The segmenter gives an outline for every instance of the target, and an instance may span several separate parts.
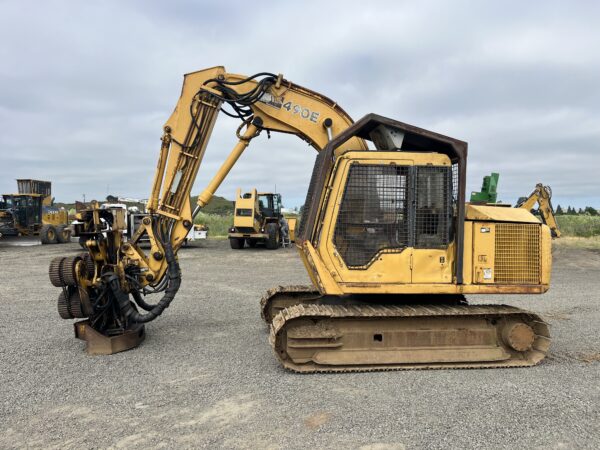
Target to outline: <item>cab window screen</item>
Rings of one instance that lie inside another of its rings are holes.
[[[405,166],[381,165],[353,165],[350,170],[335,229],[334,242],[348,267],[364,267],[381,249],[403,249],[409,245],[408,189],[409,183],[409,168]]]
[[[401,252],[405,247],[426,248],[441,248],[448,245],[451,220],[452,180],[450,167],[424,167],[385,165],[363,165],[355,164],[350,169],[337,220],[334,235],[334,243],[348,267],[358,269],[367,267],[379,252]]]
[[[452,176],[451,169],[446,167],[415,167],[416,183],[414,193],[415,203],[415,248],[436,248],[445,247],[449,242],[452,206]]]

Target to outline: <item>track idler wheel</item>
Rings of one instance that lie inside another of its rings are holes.
[[[535,341],[536,335],[533,329],[528,324],[521,322],[513,322],[511,321],[504,326],[502,330],[502,338],[505,343],[514,350],[520,352],[525,352],[531,350]]]
[[[57,287],[74,286],[77,284],[78,272],[78,264],[81,260],[81,256],[71,256],[69,257],[57,257],[52,260],[49,269],[49,277],[52,284]]]

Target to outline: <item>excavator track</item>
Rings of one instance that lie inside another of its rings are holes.
[[[260,304],[261,312],[261,316],[267,324],[271,324],[274,316],[284,309],[291,306],[302,303],[309,303],[313,301],[319,301],[322,297],[318,290],[311,285],[289,285],[287,286],[280,286],[269,289],[261,299]]]
[[[391,370],[525,367],[538,364],[545,356],[550,345],[549,326],[538,316],[528,311],[505,305],[387,305],[362,303],[348,306],[339,304],[297,304],[281,310],[272,320],[270,342],[277,357],[285,368],[299,373],[380,371]]]

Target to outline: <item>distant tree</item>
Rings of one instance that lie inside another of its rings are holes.
[[[577,213],[578,215],[582,215],[584,214],[584,210],[581,208],[580,207]]]
[[[567,215],[573,215],[574,213],[574,209],[570,206],[568,206],[567,211]]]
[[[557,207],[555,214],[558,215],[563,215],[564,213],[560,205],[560,203]]]
[[[599,215],[597,210],[594,208],[590,206],[586,206],[584,211],[585,213],[586,214],[592,216],[597,216]]]
[[[111,195],[107,195],[106,200],[109,203],[118,203],[118,197]]]

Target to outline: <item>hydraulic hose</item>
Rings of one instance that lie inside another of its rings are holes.
[[[137,304],[149,312],[146,314],[141,314],[133,307],[128,294],[121,290],[118,276],[113,273],[108,276],[108,284],[115,298],[122,313],[131,321],[137,323],[146,323],[151,321],[162,314],[165,309],[169,306],[179,289],[181,282],[181,278],[179,266],[170,243],[164,246],[165,257],[168,265],[167,269],[168,285],[162,298],[156,305],[151,305],[145,302],[138,293],[134,297]]]
[[[146,311],[150,311],[158,305],[156,304],[150,304],[146,302],[143,298],[142,294],[137,290],[133,290],[131,293],[134,298],[135,303],[139,306]]]

